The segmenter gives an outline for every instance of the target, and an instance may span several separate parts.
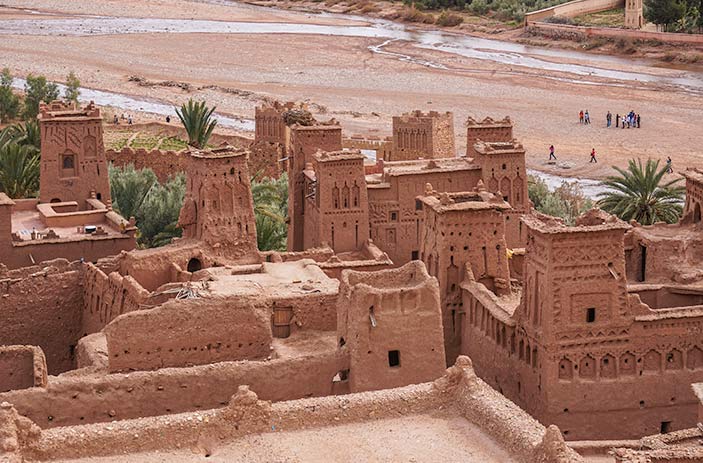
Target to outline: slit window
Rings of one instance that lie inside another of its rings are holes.
[[[388,357],[389,367],[393,368],[398,367],[400,367],[400,354],[399,350],[390,350],[392,351],[388,351]]]
[[[587,323],[591,323],[595,322],[596,316],[596,309],[594,308],[587,308],[586,311],[586,321]]]

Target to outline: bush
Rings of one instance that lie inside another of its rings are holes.
[[[26,77],[25,90],[25,101],[23,115],[24,120],[35,119],[39,111],[40,102],[50,103],[58,98],[59,94],[59,90],[56,84],[48,82],[44,76],[34,76],[30,74]]]
[[[552,17],[545,18],[543,22],[548,23],[557,24],[574,25],[574,21],[570,18],[561,16],[550,16]]]
[[[445,11],[443,11],[437,18],[435,23],[440,26],[447,27],[454,27],[459,25],[463,22],[463,18],[459,15]]]
[[[569,225],[573,225],[577,217],[593,207],[593,203],[590,199],[585,197],[579,184],[575,182],[570,183],[565,181],[558,187],[554,191],[550,191],[546,183],[540,178],[529,176],[528,181],[528,194],[537,211],[552,216],[562,218]]]
[[[401,14],[400,19],[407,22],[411,22],[429,24],[434,24],[435,20],[433,15],[428,13],[423,13],[413,6],[409,7],[410,8],[405,8]]]
[[[0,76],[0,122],[4,122],[16,118],[19,113],[20,107],[20,101],[18,96],[14,94],[12,87],[13,77],[8,68],[4,68]]]

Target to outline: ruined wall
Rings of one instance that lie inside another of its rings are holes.
[[[63,376],[59,378],[50,378],[49,388],[34,388],[0,394],[0,402],[7,401],[13,404],[21,414],[33,420],[42,428],[75,425],[202,410],[220,407],[228,402],[239,386],[245,384],[258,391],[263,400],[279,401],[331,395],[333,386],[332,379],[337,372],[348,367],[348,363],[331,352],[317,355],[265,361],[226,362],[183,368],[165,368],[154,371],[138,371],[127,374],[99,374]]]
[[[100,331],[111,321],[119,315],[139,309],[141,304],[146,300],[149,294],[135,279],[128,275],[124,277],[117,272],[113,272],[107,275],[93,264],[86,264],[83,286],[83,295],[84,307],[82,321],[83,335]]]
[[[393,116],[393,146],[390,161],[412,160],[422,158],[451,158],[456,156],[455,149],[453,115],[450,111],[443,114],[433,111],[426,113],[417,110],[398,116]]]
[[[186,171],[187,155],[185,151],[176,151],[166,150],[166,151],[155,149],[148,151],[145,149],[134,149],[127,147],[118,150],[109,149],[105,152],[107,160],[115,166],[124,167],[128,165],[132,165],[137,169],[142,169],[146,168],[150,169],[154,172],[161,183],[166,182],[169,178]]]
[[[227,253],[229,259],[241,259],[258,260],[257,239],[250,179],[247,163],[248,151],[225,147],[215,149],[198,151],[194,150],[189,153],[187,184],[184,203],[179,216],[179,224],[183,229],[183,238],[198,240]]]
[[[79,264],[70,265],[65,261],[58,260],[43,268],[39,266],[8,272],[0,278],[0,345],[31,345],[40,347],[45,354],[49,374],[56,374],[72,369],[74,365],[74,349],[82,332],[81,320],[83,303],[82,283],[83,273]],[[28,275],[29,271],[36,272]]]
[[[263,359],[270,355],[271,336],[270,313],[267,306],[236,298],[214,297],[192,299],[170,301],[154,309],[131,312],[118,317],[104,328],[107,341],[110,371],[143,370],[213,363],[227,361]]]
[[[35,346],[19,345],[4,346],[0,345],[0,392],[36,387],[45,387],[47,383],[47,375],[46,360],[41,349]]]
[[[104,149],[100,111],[92,102],[80,111],[61,102],[54,102],[40,107],[39,121],[41,136],[41,145],[40,200],[44,203],[62,201],[76,201],[81,209],[85,209],[85,201],[91,197],[91,192],[95,192],[97,199],[106,202],[110,200],[110,190],[107,165]]]
[[[444,369],[444,354],[441,313],[437,280],[429,276],[421,262],[411,262],[398,269],[368,272],[343,271],[338,304],[338,335],[340,350],[350,356],[349,383],[352,392],[395,387],[431,380],[440,376]]]

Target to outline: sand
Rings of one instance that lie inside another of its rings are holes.
[[[334,117],[341,120],[346,134],[389,135],[392,115],[413,109],[454,111],[458,151],[466,149],[463,123],[467,116],[512,116],[517,137],[526,146],[528,167],[568,176],[598,178],[612,173],[611,165],[625,166],[631,157],[673,158],[674,170],[701,164],[703,97],[657,84],[625,83],[604,79],[590,79],[563,72],[535,70],[422,49],[397,41],[386,47],[385,51],[400,52],[444,64],[450,69],[433,69],[385,55],[373,54],[367,47],[383,42],[379,39],[302,35],[169,34],[165,33],[81,37],[1,36],[0,51],[4,64],[17,74],[41,73],[60,81],[73,69],[85,86],[178,104],[190,97],[204,99],[217,106],[219,112],[252,119],[254,107],[266,98],[307,101],[325,108],[326,114],[315,114],[319,118]],[[20,4],[63,14],[106,14],[139,17],[183,17],[296,22],[335,19],[235,4],[227,6],[170,0],[107,2],[39,0],[3,2],[16,7]],[[642,114],[642,129],[605,129],[605,112],[621,113],[633,109]],[[630,69],[657,75],[685,74],[657,67],[652,63],[621,60],[607,65],[618,70]],[[153,80],[174,80],[190,83],[195,89],[189,92],[169,87],[141,87],[127,79],[133,74]],[[578,124],[578,111],[589,109],[593,123],[590,127]],[[549,144],[555,144],[559,165],[546,164]],[[201,89],[208,84],[252,93],[242,96],[215,89]],[[563,82],[553,79],[566,77],[591,81],[600,85]],[[588,163],[591,147],[598,151],[598,165]],[[573,57],[554,57],[549,60],[559,63],[575,62]]]
[[[344,462],[415,462],[510,463],[515,461],[477,427],[460,417],[419,415],[299,431],[281,432],[254,435],[219,446],[213,446],[204,439],[200,448],[165,452],[157,452],[75,460],[62,460],[62,463],[90,462],[95,463],[178,463],[202,462],[221,463],[246,462],[307,462],[311,463]]]

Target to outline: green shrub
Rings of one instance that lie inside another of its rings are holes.
[[[437,18],[435,23],[440,26],[447,27],[454,27],[459,25],[463,22],[463,18],[459,15],[451,12],[443,11]]]

